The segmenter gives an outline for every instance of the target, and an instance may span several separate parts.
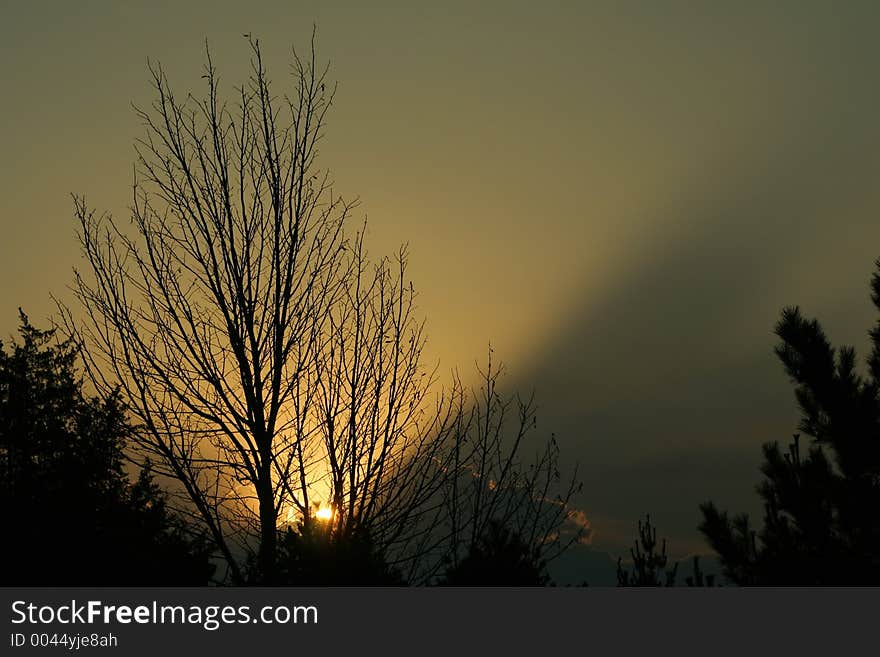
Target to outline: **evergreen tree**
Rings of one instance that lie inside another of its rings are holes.
[[[658,552],[657,529],[651,525],[650,515],[646,515],[645,522],[638,521],[638,537],[630,551],[633,563],[632,572],[623,567],[622,558],[619,558],[617,568],[618,586],[625,587],[642,587],[663,586],[670,587],[675,585],[678,563],[674,564],[671,568],[667,569],[668,561],[666,550],[666,540],[663,539]]]
[[[798,434],[784,452],[776,442],[764,446],[763,481],[757,489],[764,503],[763,526],[755,529],[746,513],[731,517],[709,501],[701,506],[703,520],[700,529],[720,556],[727,578],[740,585],[847,585],[880,583],[880,320],[870,332],[872,347],[865,376],[857,371],[855,350],[851,347],[833,348],[818,322],[804,318],[797,306],[785,309],[775,331],[780,341],[775,351],[795,386],[795,395],[801,411],[800,432],[811,440],[805,454]],[[873,303],[880,310],[880,259],[871,283]]]
[[[102,399],[85,397],[75,369],[78,349],[69,341],[55,342],[54,331],[42,331],[32,326],[24,314],[20,313],[20,342],[7,350],[0,341],[0,510],[6,527],[0,546],[0,582],[6,585],[67,585],[206,584],[212,572],[207,544],[191,536],[183,522],[167,511],[164,497],[146,467],[133,483],[126,476],[123,448],[131,430],[117,395]]]

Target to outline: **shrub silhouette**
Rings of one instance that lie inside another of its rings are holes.
[[[405,584],[400,573],[389,566],[367,531],[349,528],[334,532],[331,525],[315,519],[309,519],[285,530],[279,540],[279,563],[277,569],[279,584],[305,586],[393,586]]]
[[[784,452],[776,442],[764,445],[763,481],[757,489],[764,503],[763,526],[754,529],[746,513],[731,517],[709,501],[702,505],[703,520],[699,528],[720,556],[726,577],[739,585],[839,585],[876,584],[880,581],[880,385],[880,321],[870,332],[872,344],[865,377],[857,372],[855,351],[851,346],[834,349],[817,321],[805,319],[797,307],[785,308],[775,330],[780,341],[775,351],[795,386],[795,395],[802,413],[799,430],[811,440],[805,454],[798,434]],[[880,270],[871,277],[872,301],[880,310]]]
[[[183,522],[166,512],[165,499],[146,467],[132,484],[124,473],[123,443],[130,430],[118,397],[113,395],[103,399],[85,397],[75,371],[77,349],[70,341],[54,343],[54,332],[37,330],[21,312],[20,342],[7,350],[0,341],[0,510],[7,529],[0,545],[1,581],[7,585],[67,585],[206,584],[213,570],[205,542],[190,537]]]
[[[524,541],[521,536],[493,519],[473,545],[463,559],[448,568],[441,584],[452,586],[546,586],[550,580],[545,564],[540,558],[539,552]]]

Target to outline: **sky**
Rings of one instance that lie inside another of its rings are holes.
[[[795,304],[822,321],[833,342],[865,347],[873,315],[867,284],[879,254],[880,88],[877,83],[879,5],[873,2],[444,2],[157,2],[5,2],[0,9],[0,336],[14,332],[20,305],[39,326],[54,312],[51,294],[65,300],[79,256],[70,193],[84,194],[91,205],[123,217],[131,197],[133,141],[143,133],[131,105],[151,102],[147,59],[161,62],[176,90],[200,90],[206,38],[227,91],[243,80],[250,56],[244,32],[260,37],[272,79],[285,80],[291,45],[305,47],[316,24],[318,53],[339,85],[320,158],[343,195],[360,197],[373,253],[393,252],[401,242],[409,243],[412,275],[428,325],[430,354],[444,374],[457,367],[466,380],[490,344],[507,365],[509,390],[536,391],[541,435],[556,434],[568,468],[578,461],[584,488],[576,501],[593,523],[593,554],[623,554],[636,534],[637,519],[648,511],[676,557],[707,550],[698,533],[699,503],[709,498],[733,510],[756,511],[761,443],[790,438],[798,417],[790,384],[773,354],[773,327],[783,306]]]

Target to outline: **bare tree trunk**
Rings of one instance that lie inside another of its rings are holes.
[[[275,575],[277,559],[277,527],[278,521],[275,503],[275,496],[270,472],[266,471],[257,482],[257,489],[259,509],[260,541],[258,555],[258,565],[261,583],[270,584],[275,583]]]

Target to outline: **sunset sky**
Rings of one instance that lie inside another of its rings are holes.
[[[5,2],[0,10],[2,78],[0,113],[0,336],[14,332],[19,306],[43,326],[55,309],[50,294],[68,300],[72,268],[80,265],[70,193],[84,194],[91,205],[123,217],[131,197],[133,141],[143,133],[130,104],[150,104],[148,58],[162,63],[175,90],[201,92],[206,37],[228,93],[245,78],[250,53],[243,33],[259,36],[277,90],[288,78],[289,46],[305,47],[316,23],[319,59],[328,60],[339,87],[321,154],[342,195],[360,197],[373,253],[385,253],[408,241],[412,275],[428,325],[431,359],[439,359],[441,377],[457,367],[466,381],[490,343],[509,369],[509,388],[536,392],[541,432],[557,434],[567,466],[579,461],[585,489],[576,501],[593,524],[593,551],[623,554],[635,535],[637,519],[648,511],[676,557],[707,550],[696,530],[699,503],[710,498],[727,508],[756,512],[761,443],[790,438],[798,418],[790,384],[773,356],[773,326],[783,305],[796,304],[822,321],[833,342],[865,346],[873,315],[866,285],[880,251],[880,84],[878,80],[880,4],[869,2],[799,2],[257,2]]]

